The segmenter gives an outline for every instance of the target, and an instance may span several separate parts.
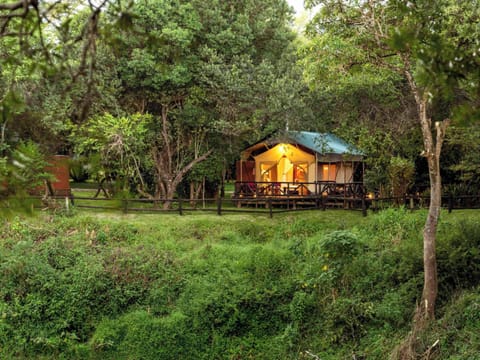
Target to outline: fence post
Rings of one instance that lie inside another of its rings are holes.
[[[325,211],[326,209],[326,204],[327,196],[322,194],[322,210]]]
[[[122,198],[122,205],[123,213],[126,214],[127,214],[128,210],[128,199],[124,198],[123,200]]]
[[[222,199],[222,198],[220,195],[217,199],[217,215],[221,216]]]
[[[366,217],[367,215],[367,211],[365,198],[365,194],[363,194],[361,200],[362,209],[362,213],[363,217]]]
[[[273,218],[272,200],[270,197],[268,200],[269,213],[269,217],[272,218]]]
[[[448,213],[451,213],[453,209],[453,197],[452,193],[449,194],[448,203]]]
[[[179,198],[178,201],[178,205],[179,215],[181,215],[182,217],[183,213],[183,203],[182,198]]]

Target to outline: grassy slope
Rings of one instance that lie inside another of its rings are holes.
[[[198,215],[181,217],[177,215],[128,215],[96,214],[94,219],[83,212],[71,218],[10,219],[2,224],[0,260],[0,358],[32,357],[170,359],[233,359],[248,358],[263,359],[310,358],[306,351],[317,354],[323,359],[362,358],[383,360],[408,332],[411,315],[422,284],[421,261],[421,229],[425,214],[390,210],[364,219],[359,212],[334,211],[276,215],[272,220],[266,216],[236,215]],[[437,352],[441,358],[470,359],[479,351],[480,307],[479,277],[480,213],[476,211],[460,211],[443,215],[439,235],[439,263],[441,278],[440,318],[421,339],[419,351],[423,351],[439,338],[441,346]]]

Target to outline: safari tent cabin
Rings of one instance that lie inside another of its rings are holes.
[[[236,176],[235,197],[282,196],[300,196],[323,195],[360,196],[363,191],[363,181],[364,165],[362,152],[333,134],[298,131],[290,131],[280,136],[264,140],[249,147],[241,153],[241,158],[236,165]]]

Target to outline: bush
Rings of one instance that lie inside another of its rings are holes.
[[[336,344],[346,342],[358,342],[360,338],[366,334],[367,325],[374,315],[374,305],[370,302],[365,302],[360,299],[343,297],[331,303],[325,309],[323,319],[326,332],[325,340],[329,343]]]
[[[143,310],[139,310],[127,314],[117,319],[106,319],[99,324],[91,342],[95,357],[99,359],[170,359],[174,360],[181,359],[198,359],[207,344],[204,333],[194,331],[188,318],[181,313],[175,312],[165,317],[156,317]]]
[[[364,248],[358,237],[350,231],[344,230],[340,231],[335,231],[328,234],[324,237],[320,245],[320,247],[326,257],[330,258],[330,261],[338,265],[350,263],[353,257],[359,254]]]
[[[480,352],[480,287],[456,295],[445,305],[443,317],[437,321],[428,333],[424,334],[424,341],[426,348],[438,340],[440,345],[437,355],[438,359],[453,359],[464,360],[477,359]]]
[[[3,323],[14,332],[9,339],[9,346],[14,347],[21,343],[25,355],[39,353],[54,354],[65,351],[71,345],[79,341],[87,341],[93,326],[93,318],[103,307],[103,301],[110,284],[104,275],[101,263],[97,258],[89,255],[81,248],[77,248],[73,244],[53,238],[38,244],[26,241],[20,241],[8,251],[3,251],[0,256],[0,298],[4,299],[3,307],[5,308]]]
[[[319,244],[320,256],[318,260],[322,271],[320,276],[321,286],[325,288],[332,287],[336,290],[339,287],[347,287],[350,283],[349,277],[352,273],[348,269],[360,253],[364,251],[365,247],[357,235],[347,230],[341,230],[332,232],[324,236]]]
[[[14,151],[13,151],[10,171],[8,181],[8,187],[13,188],[15,192],[20,193],[33,191],[43,184],[43,180],[52,180],[52,175],[44,170],[48,164],[44,155],[37,144],[31,141],[20,143]]]
[[[440,289],[439,294],[444,301],[448,299],[453,293],[459,289],[467,289],[476,286],[480,284],[480,222],[469,220],[462,220],[455,224],[448,223],[442,224],[439,234],[437,257]]]
[[[347,229],[331,231],[331,221],[307,216],[309,225],[290,216],[276,220],[222,218],[214,223],[210,217],[185,218],[155,217],[155,224],[146,224],[144,220],[129,224],[125,218],[99,221],[89,217],[44,217],[42,222],[18,217],[2,222],[0,254],[0,357],[5,358],[140,359],[173,358],[218,359],[254,358],[259,359],[309,359],[306,349],[324,359],[339,359],[353,356],[382,359],[401,335],[409,331],[412,314],[423,284],[421,228],[423,213],[411,213],[404,210],[388,210]],[[438,250],[444,319],[433,332],[423,335],[428,346],[439,338],[453,350],[444,353],[461,358],[468,358],[467,344],[478,340],[478,290],[450,305],[449,297],[461,289],[470,288],[478,283],[479,224],[473,220],[457,223],[453,213],[440,223]],[[406,225],[394,242],[388,232],[398,228],[398,223]],[[295,224],[295,233],[287,237],[288,224]],[[252,230],[246,230],[252,221],[258,222]],[[453,336],[454,329],[459,329],[461,335]],[[458,306],[462,313],[457,313],[451,306]],[[250,236],[262,227],[263,233]]]
[[[388,208],[374,215],[368,225],[366,229],[371,238],[380,244],[388,247],[392,244],[394,245],[406,240],[419,238],[421,234],[420,230],[425,222],[425,211],[417,211],[412,213],[403,207],[399,208]]]

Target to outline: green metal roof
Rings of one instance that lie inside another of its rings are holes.
[[[298,144],[315,151],[320,154],[344,154],[357,155],[361,156],[364,155],[361,151],[333,134],[327,133],[321,133],[301,131],[288,131],[286,136]]]

